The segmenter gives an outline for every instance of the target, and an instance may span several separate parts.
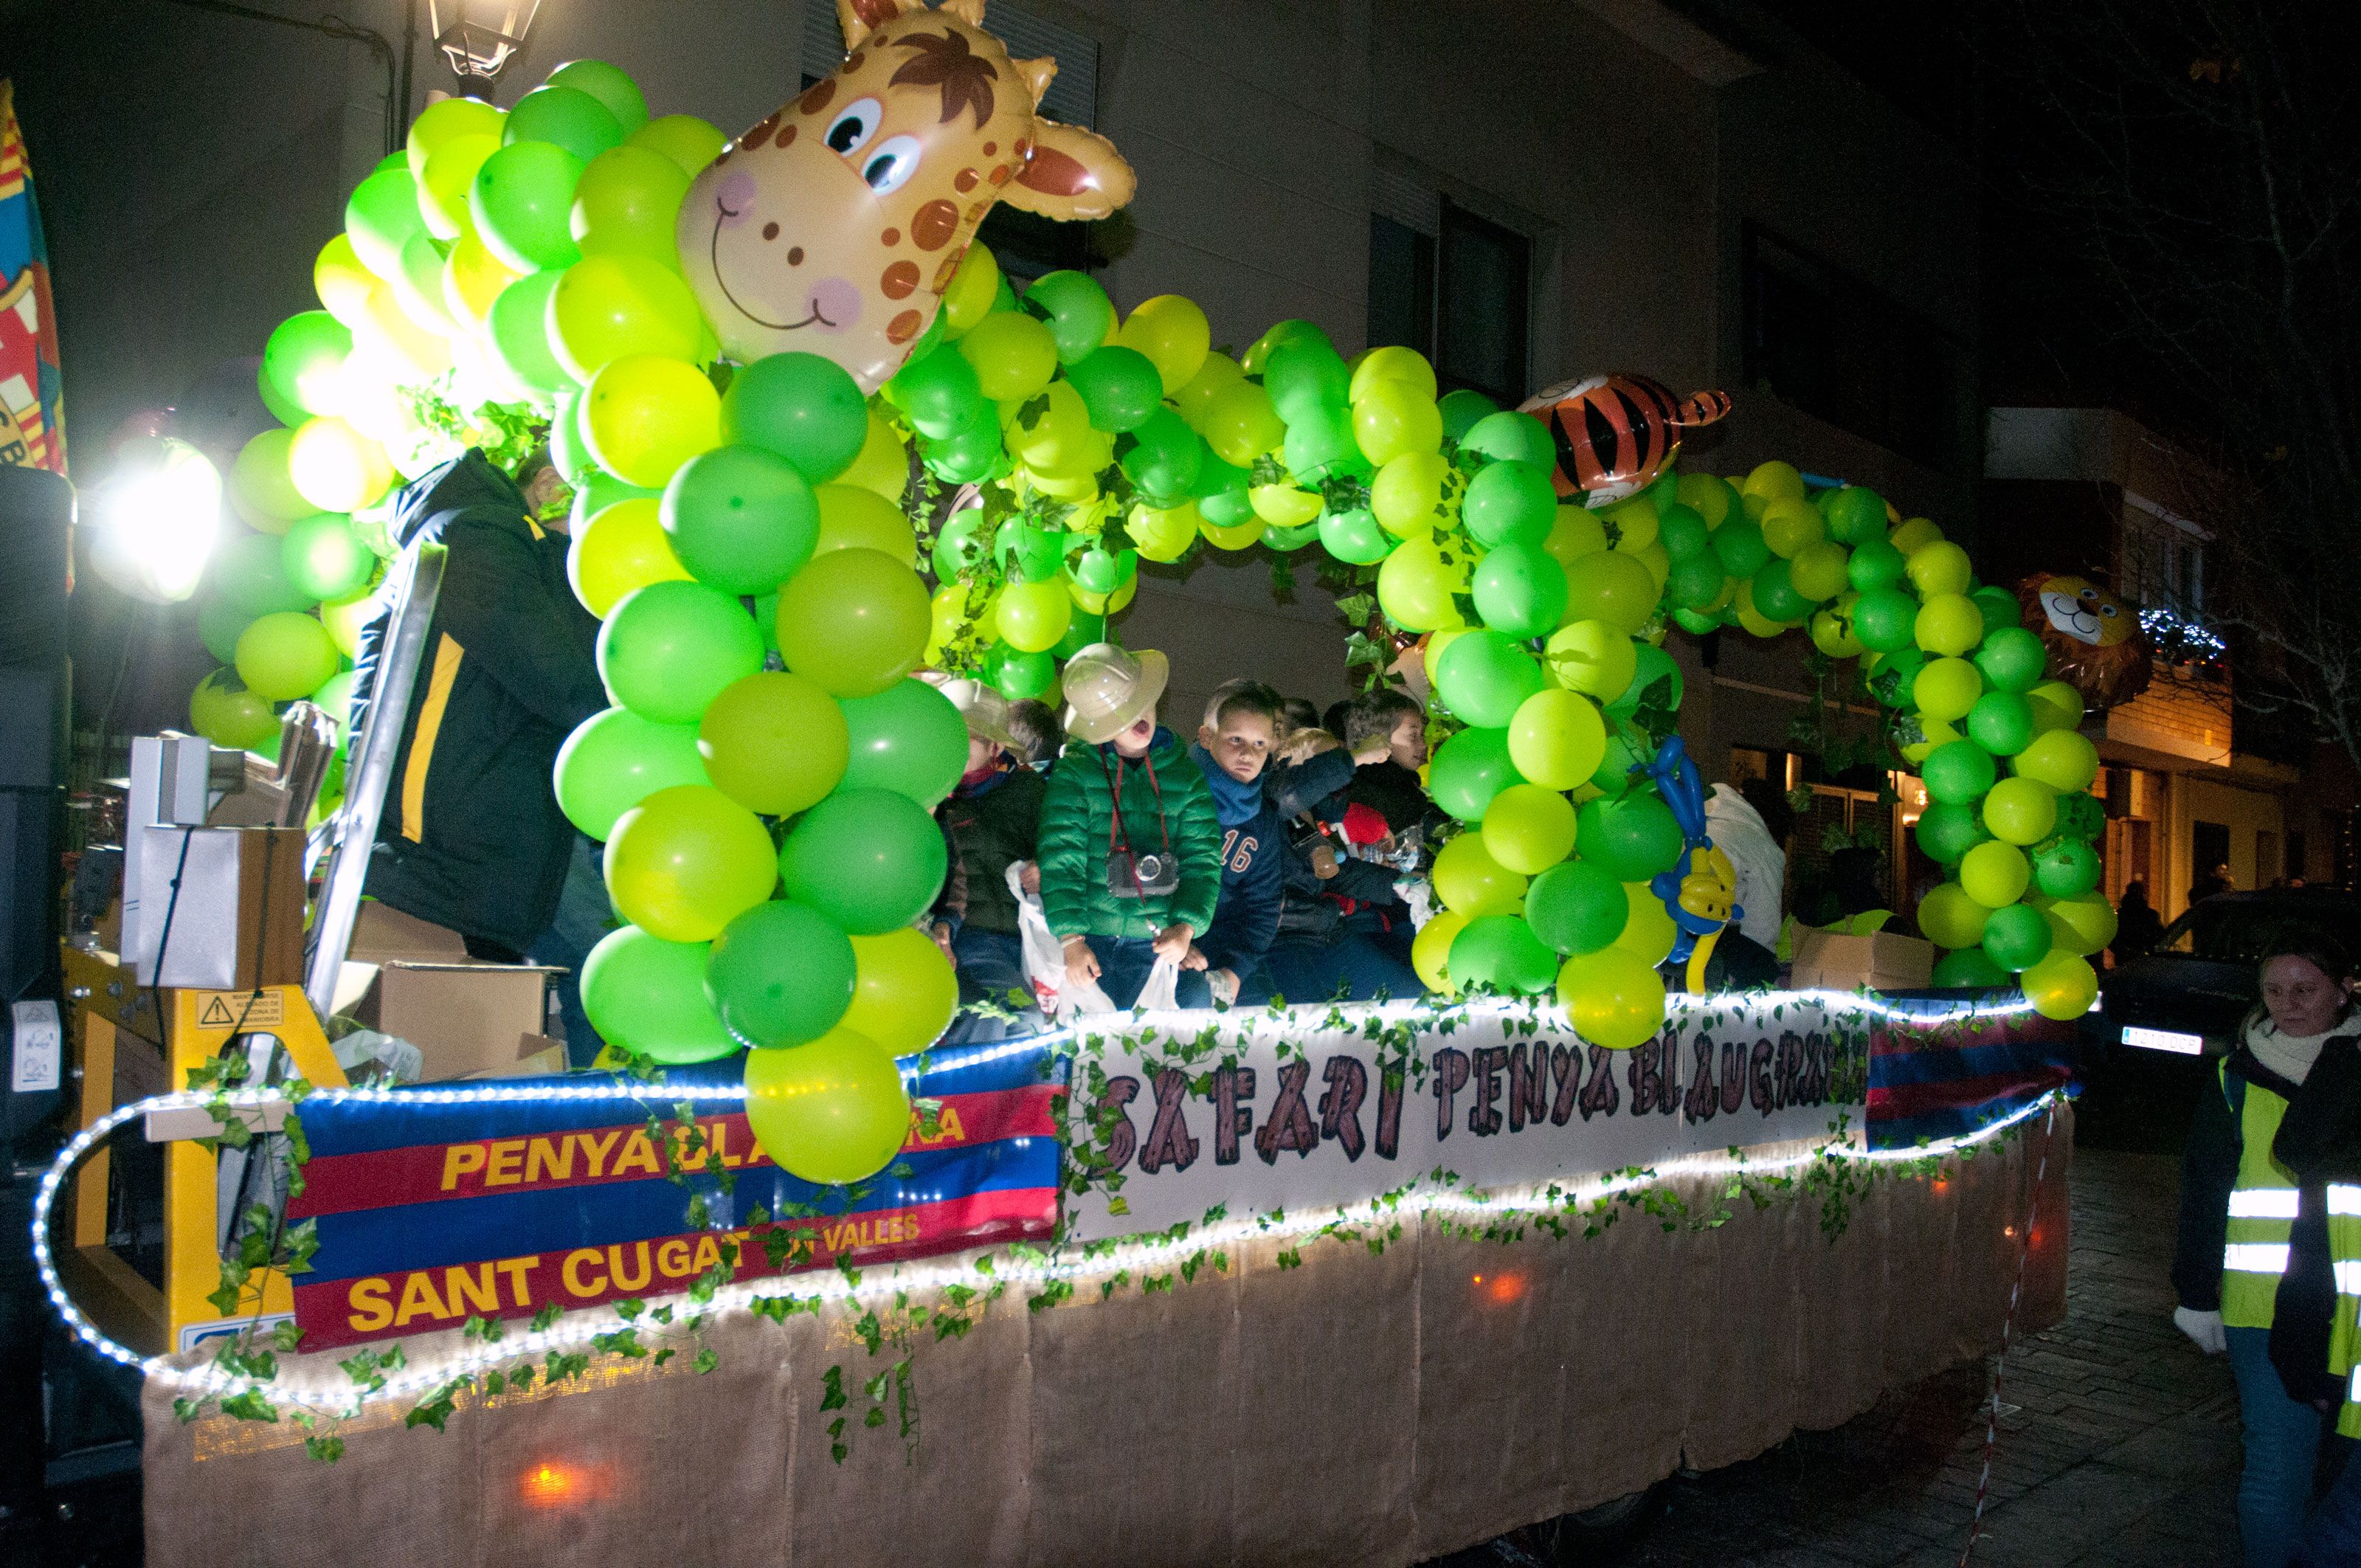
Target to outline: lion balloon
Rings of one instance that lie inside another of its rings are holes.
[[[1132,170],[1104,137],[1042,118],[1034,110],[1057,70],[1052,59],[1016,60],[982,24],[986,0],[948,0],[933,10],[922,0],[837,0],[849,53],[841,66],[742,135],[697,178],[682,207],[677,234],[682,267],[727,356],[742,361],[795,349],[833,359],[871,392],[892,375],[927,328],[977,225],[997,201],[1059,220],[1103,217],[1128,202],[1136,186]]]
[[[2150,648],[2137,612],[2104,589],[2081,577],[2042,573],[2025,579],[2017,592],[2027,626],[2037,632],[2049,653],[2051,674],[2073,685],[2092,707],[2103,707],[2130,699],[2147,688],[2151,675]]]

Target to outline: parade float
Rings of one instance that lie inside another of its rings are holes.
[[[321,304],[270,334],[259,384],[280,425],[245,444],[225,485],[241,528],[193,576],[101,548],[109,579],[156,599],[203,593],[205,638],[224,664],[192,697],[192,728],[219,748],[274,748],[291,702],[339,720],[312,821],[337,822],[363,741],[343,731],[361,627],[415,584],[382,521],[399,485],[473,444],[514,464],[544,445],[572,491],[570,569],[613,704],[567,741],[552,784],[566,817],[598,842],[617,920],[580,978],[619,1070],[394,1087],[346,1081],[322,1030],[325,992],[280,976],[176,988],[103,951],[70,951],[84,1126],[44,1181],[36,1244],[54,1302],[80,1335],[148,1376],[149,1539],[178,1561],[618,1553],[661,1542],[713,1561],[1411,1561],[1746,1455],[2063,1312],[2065,1047],[2111,933],[2080,673],[2137,632],[2074,580],[1987,586],[1935,522],[1775,462],[1732,479],[1680,466],[1683,433],[1730,414],[1728,399],[1600,375],[1500,410],[1399,346],[1345,356],[1314,323],[1281,322],[1234,355],[1178,294],[1118,307],[1082,272],[1010,281],[973,235],[996,203],[1057,220],[1103,217],[1130,199],[1133,174],[1106,139],[1035,113],[1055,63],[1010,59],[974,1],[843,0],[844,65],[733,140],[687,115],[653,116],[622,70],[577,60],[507,109],[444,99],[358,189],[313,269]],[[1435,854],[1417,1000],[1085,1016],[1036,1037],[939,1047],[959,996],[943,955],[914,928],[946,872],[932,811],[965,765],[964,721],[922,670],[1054,698],[1064,657],[1120,634],[1141,563],[1250,549],[1315,555],[1338,575],[1354,670],[1373,683],[1415,661],[1432,685],[1430,793],[1458,828]],[[1916,907],[1940,990],[1700,993],[1733,885],[1677,740],[1682,679],[1664,639],[1725,629],[1766,638],[1802,629],[1927,787],[1916,839],[1948,874]],[[165,1278],[140,1282],[107,1248],[109,1137],[134,1124],[166,1148]],[[125,473],[165,483],[192,455],[163,435],[120,450]],[[227,1154],[275,1162],[276,1181],[219,1179]]]

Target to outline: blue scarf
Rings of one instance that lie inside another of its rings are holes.
[[[1204,775],[1222,827],[1235,827],[1253,819],[1264,810],[1263,779],[1260,775],[1251,782],[1240,782],[1223,769],[1202,744],[1192,744],[1189,752]]]

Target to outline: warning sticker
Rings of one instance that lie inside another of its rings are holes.
[[[186,993],[196,1008],[196,1027],[202,1030],[241,1030],[251,1031],[279,1028],[283,1023],[283,994],[277,987],[255,992],[225,992],[194,991]]]

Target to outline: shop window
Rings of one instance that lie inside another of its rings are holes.
[[[1808,254],[1750,226],[1745,236],[1743,273],[1743,378],[1748,386],[1930,467],[1951,469],[1962,466],[1961,413],[1967,380],[1964,353],[1934,325]]]

